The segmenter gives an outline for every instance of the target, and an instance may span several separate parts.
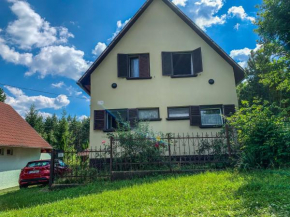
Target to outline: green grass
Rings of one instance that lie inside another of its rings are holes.
[[[38,187],[20,190],[15,189],[10,191],[0,192],[0,216],[188,216],[192,215],[197,216],[290,216],[290,170],[279,170],[273,171],[267,170],[265,171],[256,171],[244,173],[232,171],[210,172],[195,175],[161,176],[126,181],[106,182],[98,182],[85,186],[67,189],[55,190],[51,192],[46,188],[40,188]]]

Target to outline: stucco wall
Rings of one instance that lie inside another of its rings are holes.
[[[237,104],[237,99],[233,68],[185,23],[166,5],[160,0],[155,0],[131,28],[94,72],[91,76],[91,116],[93,120],[93,111],[101,109],[134,108],[159,107],[162,121],[156,122],[151,122],[153,129],[157,131],[176,133],[186,133],[208,131],[218,131],[216,130],[201,129],[198,127],[190,127],[189,120],[177,121],[167,121],[167,107],[174,106],[204,105],[221,104]],[[198,77],[180,78],[173,78],[162,75],[162,70],[161,51],[189,51],[200,47],[202,48],[203,67],[203,71]],[[117,53],[150,53],[150,68],[152,79],[148,80],[128,80],[117,77]],[[95,147],[100,145],[102,140],[106,137],[102,131],[93,131],[93,122],[91,120],[90,141],[91,146]],[[216,84],[212,85],[207,84],[209,79],[214,79]],[[118,83],[118,89],[110,88],[112,83]],[[98,101],[104,101],[104,107],[98,106]]]
[[[18,186],[18,180],[21,169],[30,161],[44,159],[50,159],[50,155],[48,154],[41,154],[41,149],[18,148],[13,148],[13,155],[10,155],[12,156],[6,154],[6,147],[4,147],[5,151],[5,155],[0,155],[0,189],[10,188],[11,187]]]

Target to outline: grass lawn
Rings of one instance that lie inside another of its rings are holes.
[[[194,175],[160,176],[127,181],[105,182],[98,182],[85,186],[67,189],[57,190],[50,192],[45,188],[13,189],[9,191],[0,191],[0,216],[188,216],[192,215],[197,216],[290,216],[290,170],[266,170],[243,173],[232,171],[210,172]]]

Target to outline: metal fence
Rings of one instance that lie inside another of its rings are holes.
[[[51,167],[50,186],[53,184],[63,185],[84,183],[100,179],[115,179],[117,175],[126,179],[128,174],[141,173],[148,174],[148,172],[181,172],[212,169],[220,169],[226,166],[230,163],[230,159],[236,155],[233,146],[233,140],[229,135],[227,128],[225,133],[207,134],[183,134],[171,135],[169,134],[164,137],[158,137],[137,139],[119,138],[115,138],[111,137],[109,144],[105,144],[95,149],[91,149],[80,152],[74,151],[60,151],[54,150],[52,153],[52,162],[54,162]]]

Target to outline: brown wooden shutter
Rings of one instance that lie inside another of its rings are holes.
[[[129,66],[128,59],[128,55],[126,54],[118,54],[118,77],[124,77],[124,78],[128,77]]]
[[[200,106],[191,106],[190,109],[190,125],[193,126],[201,126],[201,121]]]
[[[226,117],[230,117],[231,115],[235,113],[235,105],[233,104],[229,104],[231,105],[224,105],[224,114]]]
[[[172,59],[172,53],[170,52],[162,52],[162,74],[166,76],[171,76],[173,74]]]
[[[138,117],[138,109],[128,109],[128,117],[131,129],[132,128],[133,128],[137,126],[137,122],[139,118]]]
[[[140,54],[139,57],[139,67],[140,77],[143,78],[149,78],[150,76],[150,61],[149,54]]]
[[[95,110],[94,113],[94,130],[104,130],[105,128],[105,110]]]
[[[202,57],[201,48],[199,48],[193,51],[192,52],[193,69],[194,74],[196,74],[202,72],[203,70]]]

